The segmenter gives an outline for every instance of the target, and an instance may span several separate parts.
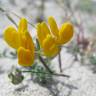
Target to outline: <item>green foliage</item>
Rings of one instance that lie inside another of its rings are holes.
[[[34,64],[32,67],[32,71],[34,71],[34,72],[32,73],[31,73],[33,80],[43,84],[46,84],[47,82],[52,80],[52,76],[49,72],[49,71],[45,69],[46,68],[42,66],[37,64]],[[51,67],[50,64],[46,64],[49,66],[47,67]],[[36,72],[37,73],[34,73],[35,71]],[[47,73],[49,74],[44,74]]]
[[[40,45],[38,39],[36,39],[36,48],[38,52],[40,49]]]
[[[90,63],[96,65],[96,56],[92,55],[93,56],[89,57]]]
[[[24,77],[22,74],[22,72],[20,70],[16,68],[14,71],[13,73],[13,71],[8,74],[9,79],[11,80],[12,84],[17,85],[21,83],[23,81]]]
[[[44,66],[41,66],[40,62],[35,63],[32,67],[27,68],[28,70],[29,71],[25,71],[27,70],[23,71],[23,69],[21,70],[17,68],[14,67],[8,75],[9,78],[12,83],[12,84],[17,85],[21,83],[22,83],[22,82],[24,79],[23,72],[26,72],[30,73],[31,77],[32,75],[32,80],[35,82],[37,82],[41,84],[45,84],[52,80],[53,80],[53,75],[50,73],[49,72]],[[50,64],[47,66],[52,68],[50,65]]]

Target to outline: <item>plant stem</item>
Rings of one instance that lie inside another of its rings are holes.
[[[6,13],[7,14],[5,14],[8,19],[16,26],[17,29],[18,27],[18,26],[11,16],[10,15]]]
[[[44,72],[40,72],[29,70],[25,70],[20,72],[26,72],[39,73],[52,75],[65,77],[69,78],[71,76],[68,75],[56,73],[52,73]]]
[[[22,17],[11,11],[9,12],[14,15],[18,18],[21,19]],[[34,28],[36,29],[35,25],[28,21],[28,25],[29,24]]]
[[[62,66],[61,57],[61,53],[59,51],[58,57],[59,67],[61,73],[62,71]]]
[[[39,59],[46,69],[51,73],[53,73],[53,71],[48,67],[46,63],[40,55],[39,58]]]
[[[4,13],[5,13],[5,14],[9,20],[10,19],[16,26],[17,27],[18,27],[14,21],[14,20],[9,17],[10,14],[12,14],[18,18],[21,19],[22,17],[16,14],[16,13],[9,10],[6,10],[0,7],[0,11]],[[29,24],[34,28],[36,29],[35,25],[28,21],[28,25]]]
[[[11,16],[10,17],[9,11],[6,10],[0,7],[0,11],[4,13],[5,13],[5,16],[15,25],[18,29],[18,26]]]

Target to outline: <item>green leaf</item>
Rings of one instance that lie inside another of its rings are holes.
[[[92,64],[96,64],[96,56],[91,56],[89,59]]]
[[[38,39],[36,37],[36,46],[37,50],[40,50],[40,45]]]

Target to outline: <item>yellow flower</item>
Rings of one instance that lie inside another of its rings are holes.
[[[70,22],[66,22],[63,24],[62,25],[60,29],[58,27],[54,18],[52,16],[48,18],[48,22],[51,30],[51,32],[53,35],[53,36],[58,44],[61,45],[67,43],[69,41],[70,41],[73,36],[73,32],[74,32],[73,26]]]
[[[50,29],[49,29],[47,24],[44,22],[38,24],[37,27],[37,36],[41,46],[43,49],[45,55],[49,57],[52,57],[58,54],[60,50],[60,47],[59,46],[68,42],[72,38],[73,34],[73,25],[71,23],[67,22],[63,24],[62,25],[60,29],[58,29],[58,27],[54,18],[53,17],[49,17],[48,19],[48,23],[50,27]]]
[[[39,23],[37,26],[37,36],[40,44],[43,49],[44,55],[48,56],[49,57],[53,57],[57,55],[59,53],[60,49],[57,45],[54,39],[51,34],[49,29],[45,22],[41,22],[43,23]]]
[[[27,20],[25,18],[21,18],[18,28],[18,30],[16,30],[13,26],[9,26],[4,32],[4,39],[7,43],[7,44],[13,48],[15,48],[17,50],[18,58],[18,63],[23,66],[31,66],[34,61],[34,47],[35,49],[34,44],[30,35],[27,28]]]

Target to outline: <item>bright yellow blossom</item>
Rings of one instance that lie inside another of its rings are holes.
[[[51,16],[48,18],[49,27],[50,25],[51,32],[53,35],[53,36],[58,44],[61,45],[66,43],[71,40],[71,39],[73,36],[74,31],[73,26],[70,22],[66,22],[62,24],[61,28],[59,29],[54,18]]]
[[[49,29],[45,22],[41,22],[43,23],[39,23],[37,26],[37,33],[38,39],[40,44],[43,49],[44,55],[48,56],[49,57],[53,57],[59,53],[60,49],[57,45],[54,39],[51,34]]]
[[[38,24],[37,27],[37,36],[41,46],[43,49],[45,55],[49,57],[50,57],[54,56],[58,54],[60,50],[60,47],[59,46],[68,42],[72,38],[73,34],[73,25],[71,23],[67,22],[63,24],[62,25],[60,29],[58,27],[54,18],[53,17],[49,17],[48,20],[48,22],[50,29],[49,29],[47,24],[44,22]]]
[[[27,20],[25,18],[21,18],[18,28],[18,30],[16,30],[13,26],[9,26],[4,32],[4,39],[8,44],[10,46],[13,48],[15,48],[17,50],[18,58],[18,63],[23,66],[31,66],[34,61],[34,44],[30,35],[27,28]]]

